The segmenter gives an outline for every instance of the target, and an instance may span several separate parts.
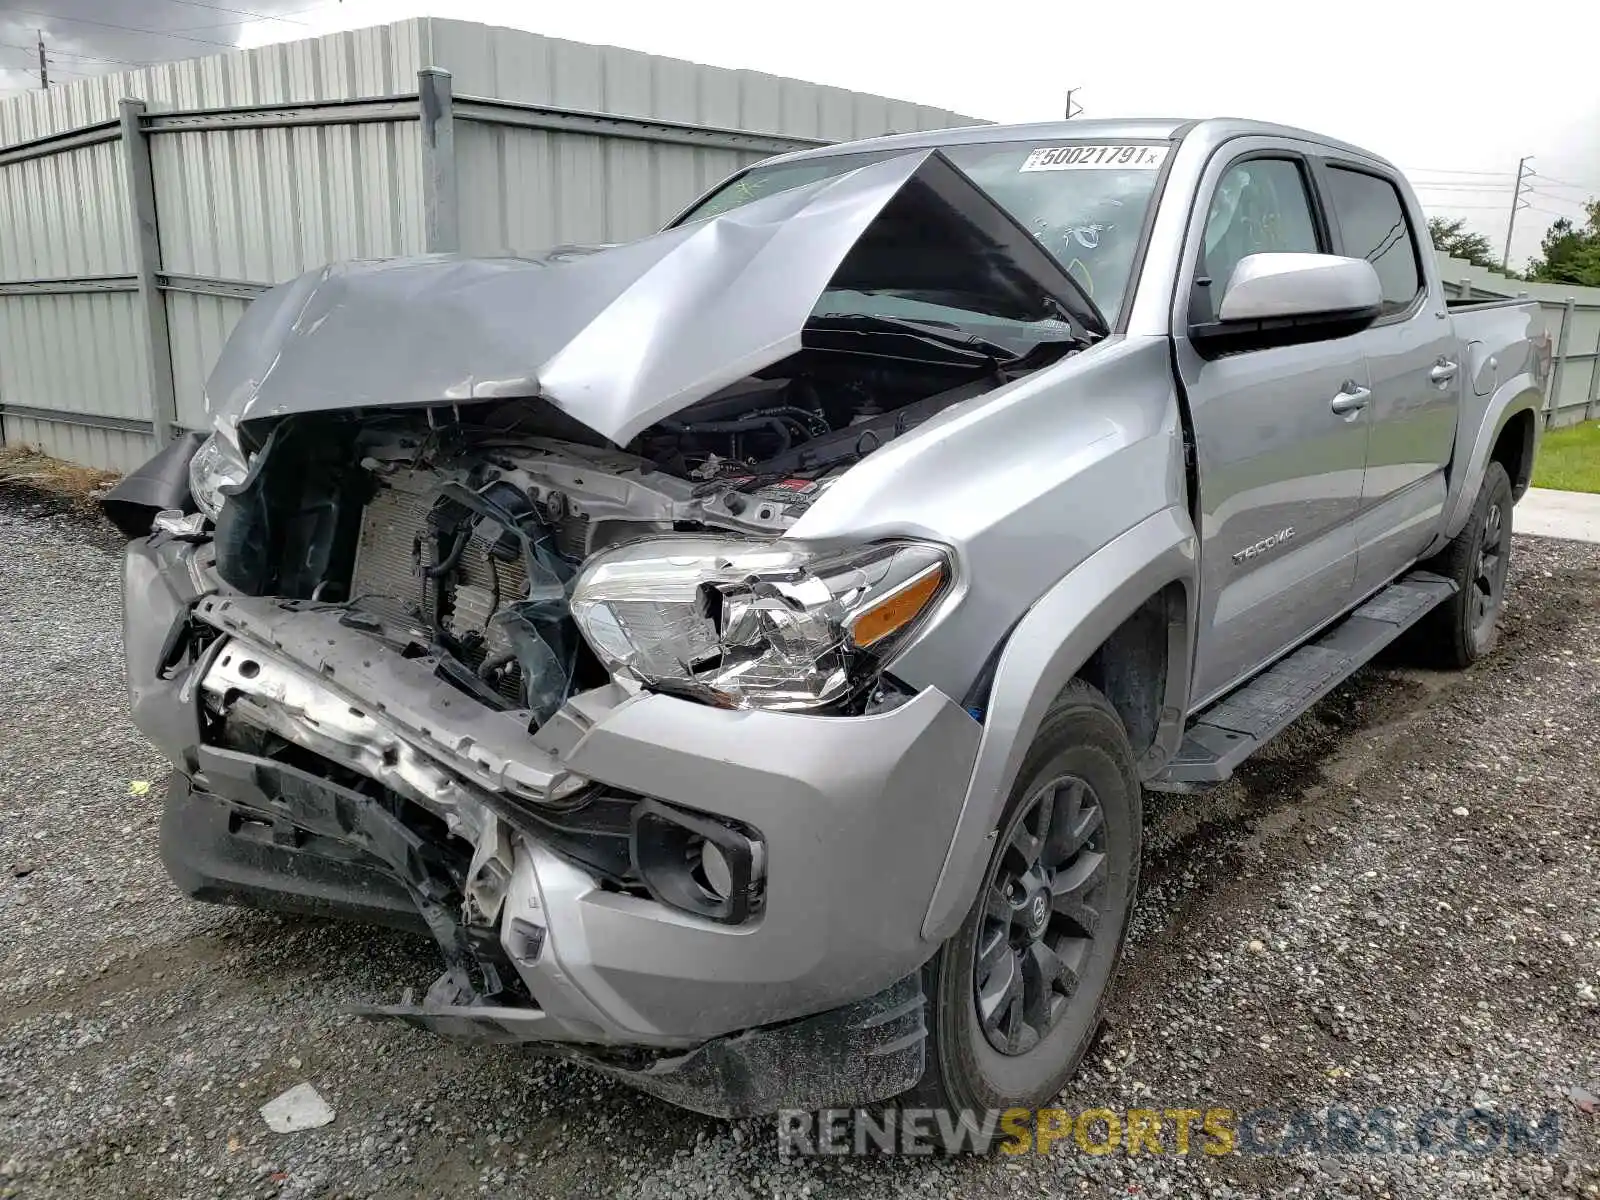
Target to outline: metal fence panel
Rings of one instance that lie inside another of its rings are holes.
[[[248,302],[237,299],[168,291],[166,296],[178,425],[189,428],[204,428],[207,422],[204,399],[205,380],[233,327],[244,314]]]
[[[141,465],[152,454],[150,436],[145,432],[84,426],[57,418],[46,419],[18,416],[7,413],[3,419],[5,442],[39,447],[54,457],[82,465],[118,472],[127,472]]]
[[[150,456],[150,442],[147,434],[121,432],[112,438],[104,429],[88,429],[72,420],[79,415],[147,425],[145,348],[136,319],[136,297],[131,291],[53,295],[0,297],[0,395],[8,407],[60,411],[67,420],[49,422],[6,415],[4,425],[5,440],[38,444],[57,457],[113,469],[129,469]]]
[[[135,318],[135,301],[132,292],[0,297],[0,391],[8,404],[128,418],[147,418],[142,402],[144,370],[143,344]]]
[[[427,47],[435,62],[450,68],[455,97],[489,96],[504,101],[774,135],[794,145],[972,123],[960,114],[760,73],[709,67],[624,49],[586,45],[519,31],[435,18]],[[461,213],[461,249],[470,253],[527,253],[561,243],[618,241],[643,236],[720,179],[782,146],[746,151],[457,120],[455,131]]]
[[[417,125],[385,123],[240,130],[166,131],[153,134],[152,155],[156,177],[163,263],[168,272],[278,283],[331,260],[417,253],[422,249]]]
[[[0,147],[115,118],[119,99],[129,96],[145,99],[153,110],[176,108],[213,108],[388,95],[413,91],[427,19],[418,18],[375,27],[82,79],[60,87],[26,93],[0,102]]]
[[[375,124],[339,127],[156,133],[150,137],[164,273],[277,282],[334,258],[411,253],[422,247],[416,126]],[[84,425],[151,421],[146,358],[131,292],[62,296],[0,296],[0,395],[5,439],[36,444],[61,457],[116,469],[136,467],[152,450],[148,433]],[[153,112],[389,96],[415,90],[425,21],[413,21],[98,77],[0,102],[0,147],[56,135],[116,117],[121,96],[143,97]],[[0,281],[125,274],[135,270],[123,149],[115,141],[0,166]],[[179,424],[203,425],[203,379],[246,304],[235,300],[166,292]],[[62,410],[60,421],[14,414],[29,409]]]
[[[0,279],[43,279],[124,274],[132,269],[126,184],[119,146],[113,141],[0,167]]]
[[[461,251],[471,254],[531,253],[559,244],[622,241],[646,235],[707,187],[761,155],[709,148],[667,146],[588,135],[458,121],[454,134],[459,175]]]
[[[619,48],[587,45],[520,31],[434,17],[430,22],[424,49],[433,63],[452,71],[456,96],[488,96],[519,103],[547,105],[832,141],[976,123],[973,118],[949,111],[751,71],[710,67]]]

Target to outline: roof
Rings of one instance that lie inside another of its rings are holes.
[[[1200,138],[1216,145],[1232,138],[1251,135],[1274,136],[1315,143],[1392,167],[1380,156],[1340,140],[1298,128],[1266,122],[1227,117],[1202,119],[1164,118],[1140,118],[1089,120],[1079,119],[1004,125],[979,125],[892,135],[810,149],[765,160],[768,164],[849,152],[904,149],[911,150],[942,146],[1007,141],[1032,141],[1058,138],[1064,141],[1139,141]]]
[[[918,149],[938,146],[1003,141],[1024,141],[1060,137],[1075,140],[1096,139],[1165,140],[1192,122],[1176,118],[1163,119],[1065,120],[1019,124],[985,124],[883,136],[792,153],[768,160],[774,162],[825,156],[843,151]]]

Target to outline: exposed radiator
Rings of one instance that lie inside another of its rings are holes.
[[[432,548],[426,544],[427,516],[433,502],[435,485],[425,477],[406,473],[384,480],[364,510],[353,569],[350,594],[366,608],[391,619],[432,623],[430,588],[421,573],[418,558],[419,552],[432,562]]]
[[[436,562],[437,543],[429,528],[429,515],[437,496],[437,479],[422,473],[403,472],[383,479],[364,511],[353,570],[351,593],[364,608],[389,619],[411,622],[430,632],[439,614],[438,584],[422,573]],[[486,660],[510,653],[510,643],[491,619],[498,611],[527,595],[526,567],[520,559],[491,559],[481,541],[470,538],[458,563],[447,575],[442,625],[452,636],[474,648],[462,651],[462,661],[475,670]],[[521,703],[521,681],[515,663],[498,675],[498,689],[510,702]]]

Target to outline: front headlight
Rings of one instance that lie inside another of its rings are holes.
[[[935,606],[952,581],[952,563],[946,550],[926,543],[897,542],[823,553],[786,543],[674,537],[633,542],[596,556],[576,579],[570,609],[589,644],[610,670],[663,691],[696,697],[725,707],[810,710],[853,695],[865,688]]]
[[[190,491],[196,505],[209,518],[215,521],[225,498],[218,489],[226,485],[236,485],[244,481],[249,468],[241,453],[231,440],[223,438],[213,432],[199,447],[189,463]]]

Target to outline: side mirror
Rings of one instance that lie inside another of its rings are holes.
[[[1246,256],[1237,264],[1223,294],[1216,321],[1191,326],[1189,336],[1204,352],[1221,352],[1309,342],[1347,336],[1367,327],[1381,314],[1382,286],[1372,265],[1364,259],[1309,253],[1263,253]]]

